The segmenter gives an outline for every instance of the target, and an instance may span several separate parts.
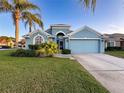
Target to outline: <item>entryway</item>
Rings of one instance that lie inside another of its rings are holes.
[[[61,50],[65,48],[65,43],[64,36],[66,36],[62,33],[58,33],[57,36],[57,43],[59,47],[60,50],[61,48]]]

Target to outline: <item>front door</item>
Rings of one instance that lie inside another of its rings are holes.
[[[57,42],[59,49],[62,49],[60,50],[64,49],[64,41],[62,40],[57,40]]]
[[[64,49],[64,45],[63,41],[60,41],[59,44],[59,46],[61,50]]]

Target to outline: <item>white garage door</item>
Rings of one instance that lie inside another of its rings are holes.
[[[99,40],[83,40],[79,39],[79,40],[72,39],[71,41],[70,39],[70,48],[72,52],[72,54],[76,54],[87,53],[99,53]]]

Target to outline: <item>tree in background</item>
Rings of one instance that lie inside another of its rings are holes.
[[[0,0],[0,12],[6,12],[4,13],[9,12],[13,15],[12,16],[15,27],[15,37],[16,47],[18,47],[19,37],[19,24],[20,18],[24,17],[22,15],[25,11],[34,10],[40,10],[39,7],[34,4],[33,4],[27,0],[10,0],[12,2],[9,2],[9,0],[4,0]]]

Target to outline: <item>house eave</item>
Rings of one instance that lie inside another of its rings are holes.
[[[77,40],[100,40],[102,38],[70,38],[68,39]]]

